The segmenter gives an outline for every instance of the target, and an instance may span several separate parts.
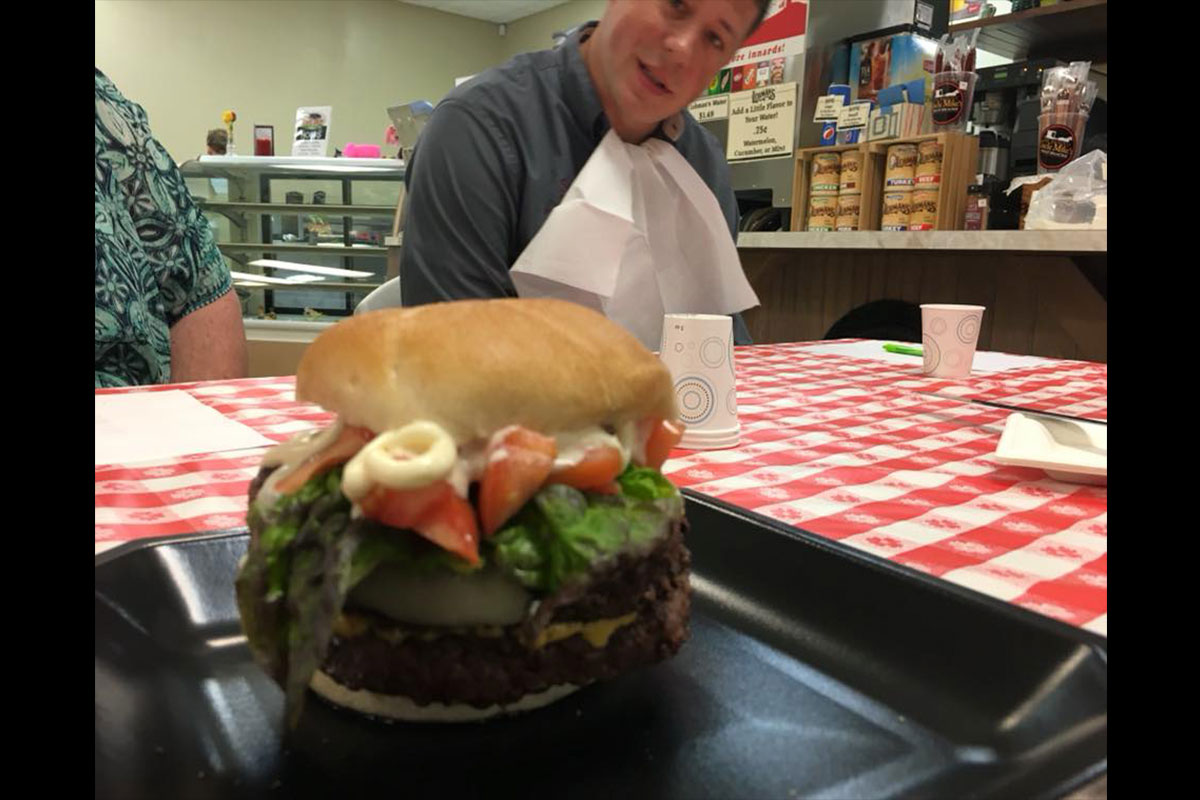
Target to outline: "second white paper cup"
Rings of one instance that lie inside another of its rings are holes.
[[[972,305],[936,304],[921,304],[922,336],[924,361],[923,373],[935,377],[966,377],[970,375],[985,306]]]
[[[678,446],[685,449],[722,449],[736,446],[740,438],[733,357],[732,318],[725,315],[685,314],[669,314],[664,316],[660,357],[671,373],[681,420],[685,426],[684,435]]]

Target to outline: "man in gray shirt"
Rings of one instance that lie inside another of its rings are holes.
[[[545,222],[610,128],[626,142],[639,143],[653,135],[672,143],[715,194],[736,240],[737,208],[722,145],[685,110],[764,17],[769,0],[611,0],[602,20],[574,30],[558,48],[520,55],[454,89],[438,105],[424,129],[407,166],[404,235],[400,264],[400,288],[404,306],[467,298],[517,296],[508,270]],[[749,344],[750,338],[739,315],[735,315],[735,342]]]

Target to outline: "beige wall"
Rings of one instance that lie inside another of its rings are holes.
[[[566,3],[516,21],[507,26],[507,34],[503,40],[502,62],[519,53],[545,49],[552,46],[552,33],[565,30],[587,20],[600,19],[607,4],[606,0],[571,0]]]
[[[422,98],[435,103],[454,85],[454,78],[475,74],[521,53],[551,47],[551,34],[602,16],[607,0],[574,0],[509,24],[504,38],[493,23],[387,0],[95,0],[95,65],[107,74],[127,97],[146,108],[154,133],[178,162],[203,153],[206,130],[221,126],[221,112],[230,107],[238,113],[235,136],[238,153],[252,153],[251,130],[255,123],[274,125],[277,154],[290,154],[290,132],[298,105],[333,105],[332,146],[351,142],[383,144],[387,106]]]
[[[230,107],[239,114],[234,133],[239,153],[252,153],[251,126],[256,123],[275,125],[276,153],[290,155],[290,132],[298,105],[333,105],[331,145],[342,147],[347,142],[383,144],[387,106],[420,98],[436,102],[454,86],[454,77],[476,73],[506,59],[506,42],[491,23],[386,0],[95,0],[95,65],[107,74],[127,97],[146,108],[153,132],[178,162],[203,153],[206,130],[220,126],[221,111]]]

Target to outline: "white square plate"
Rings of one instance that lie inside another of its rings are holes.
[[[1007,418],[1005,428],[995,452],[995,458],[999,463],[1044,469],[1054,479],[1079,483],[1107,483],[1107,425],[1070,420],[1034,414],[1013,413]]]

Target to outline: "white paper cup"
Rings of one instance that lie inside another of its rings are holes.
[[[732,318],[725,315],[683,314],[666,314],[664,318],[660,351],[660,357],[672,375],[681,420],[686,428],[678,447],[686,449],[722,449],[736,446],[740,439],[733,358]]]
[[[975,305],[921,304],[923,352],[924,356],[923,373],[935,377],[966,377],[970,375],[981,323],[985,307]]]

